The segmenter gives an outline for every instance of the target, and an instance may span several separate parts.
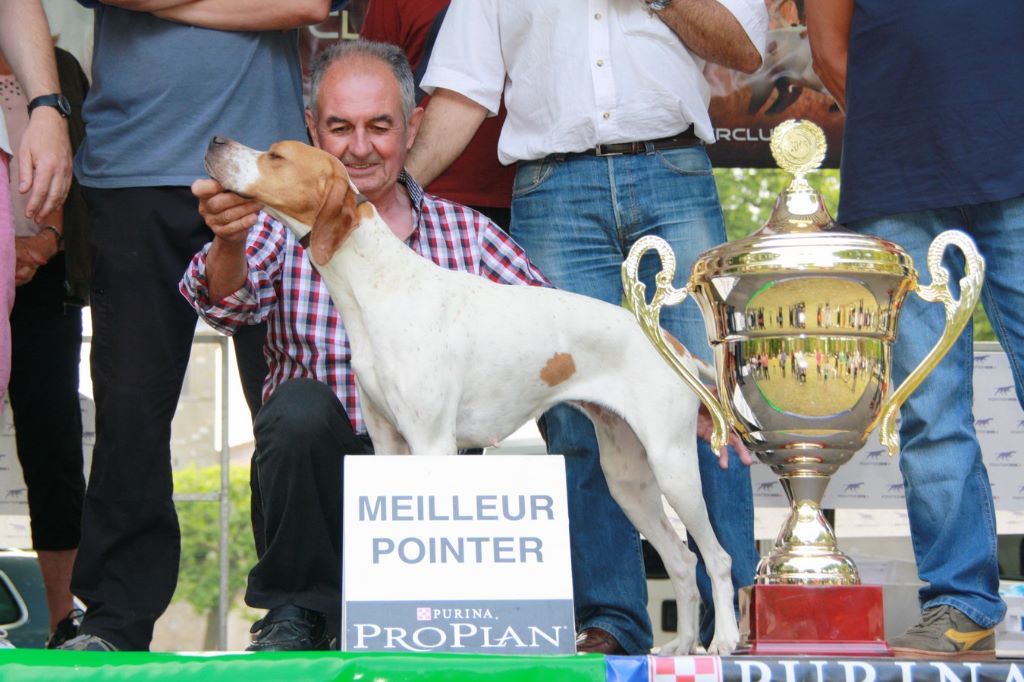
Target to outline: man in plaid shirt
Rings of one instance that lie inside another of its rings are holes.
[[[253,628],[255,637],[249,649],[264,651],[327,648],[338,627],[340,603],[341,493],[342,455],[373,452],[360,413],[347,334],[324,284],[287,228],[264,212],[252,217],[258,206],[225,191],[213,180],[199,180],[192,186],[216,239],[195,256],[180,284],[181,292],[210,325],[228,335],[247,324],[268,321],[265,355],[270,369],[264,388],[264,404],[254,424],[256,447],[252,470],[253,525],[259,559],[249,576],[246,604],[270,610]],[[316,105],[305,113],[315,144],[338,157],[346,166],[354,183],[373,203],[392,231],[415,251],[445,268],[474,273],[499,283],[551,286],[529,261],[521,248],[484,216],[463,206],[428,195],[402,169],[423,111],[414,107],[412,74],[401,50],[392,45],[356,41],[339,43],[319,57],[312,73],[311,100]]]

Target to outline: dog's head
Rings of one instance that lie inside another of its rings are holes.
[[[210,141],[205,158],[205,166],[208,174],[226,189],[264,204],[269,212],[280,219],[307,248],[314,264],[322,266],[327,264],[352,230],[358,225],[357,191],[340,161],[327,152],[296,141],[279,141],[265,151],[256,150],[229,139],[217,136]]]

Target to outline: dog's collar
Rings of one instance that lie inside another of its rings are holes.
[[[303,237],[299,239],[299,243],[304,249],[308,249],[312,232],[312,229],[303,236]],[[367,197],[361,193],[357,193],[356,202],[357,206],[369,201],[368,197]]]

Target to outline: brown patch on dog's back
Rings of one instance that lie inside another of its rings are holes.
[[[575,363],[571,354],[567,353],[555,353],[547,362],[545,366],[541,371],[539,376],[547,385],[552,387],[569,379],[576,371]]]

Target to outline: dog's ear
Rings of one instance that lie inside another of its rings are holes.
[[[323,266],[327,264],[355,225],[357,218],[355,193],[351,191],[347,182],[335,175],[330,177],[325,192],[325,199],[315,219],[310,240],[310,249],[313,262],[318,265]]]

